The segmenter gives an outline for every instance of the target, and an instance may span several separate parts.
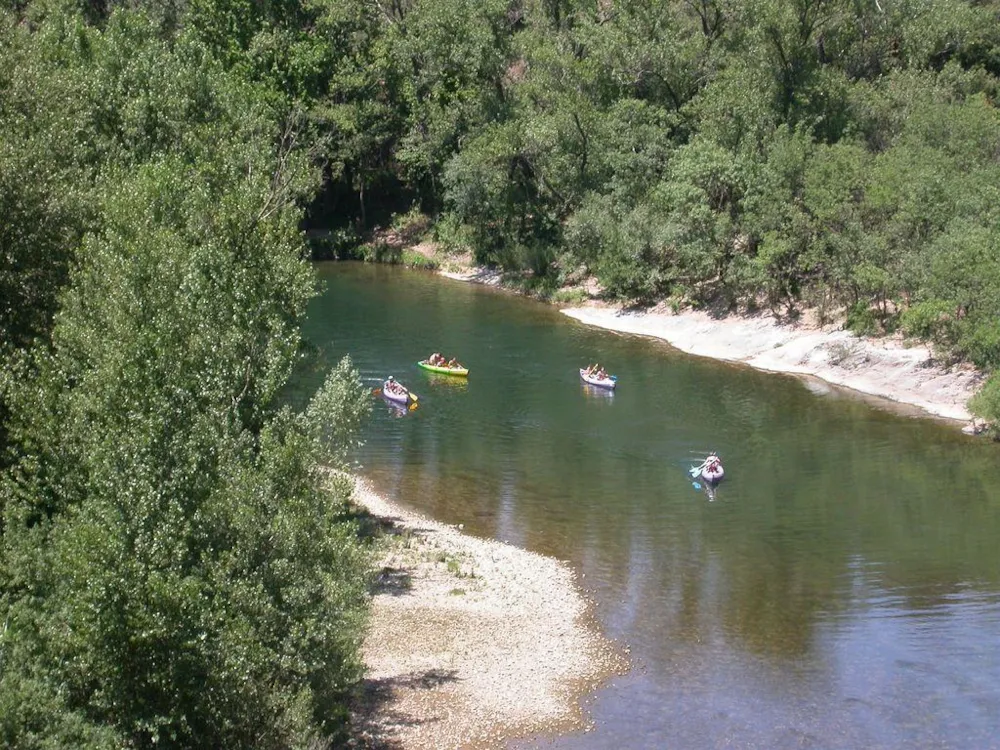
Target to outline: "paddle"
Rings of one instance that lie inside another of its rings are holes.
[[[696,467],[692,467],[689,471],[689,473],[692,478],[697,477],[708,464],[707,458],[702,464]]]
[[[702,490],[702,485],[697,480],[701,471],[707,464],[707,459],[699,466],[690,468],[687,471],[692,481],[692,487],[697,490]]]

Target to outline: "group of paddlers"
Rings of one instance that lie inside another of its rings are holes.
[[[407,394],[408,390],[394,379],[394,376],[390,375],[384,384],[383,389],[401,395]]]
[[[440,352],[436,352],[428,356],[427,363],[434,366],[456,369],[462,368],[462,365],[458,362],[456,358],[446,359]]]
[[[588,366],[585,371],[588,376],[604,380],[608,378],[608,376],[604,368],[597,363]]]

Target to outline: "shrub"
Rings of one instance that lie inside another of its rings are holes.
[[[567,289],[559,289],[554,292],[551,297],[551,301],[558,304],[576,305],[585,302],[589,296],[583,289],[577,288],[569,288]]]
[[[982,388],[969,402],[969,408],[971,412],[983,418],[994,425],[1000,424],[1000,372],[994,372],[989,378]]]
[[[933,340],[939,343],[950,343],[952,335],[951,304],[942,300],[932,300],[915,304],[902,314],[902,326],[905,333],[912,336]]]
[[[453,213],[446,213],[441,219],[434,224],[432,231],[433,238],[445,252],[458,254],[472,251],[474,244],[474,232],[472,228],[462,223],[460,219]]]
[[[429,270],[436,270],[439,266],[437,261],[412,250],[403,249],[400,260],[402,264],[408,267]]]
[[[307,234],[307,238],[310,250],[310,255],[313,260],[344,260],[358,257],[360,237],[356,230],[352,227],[343,227],[326,231]]]
[[[847,311],[845,327],[859,335],[874,335],[880,331],[880,325],[878,315],[867,302],[861,301],[850,306]]]
[[[988,368],[1000,366],[1000,323],[996,320],[988,320],[968,323],[962,328],[958,342],[958,349],[979,367]]]

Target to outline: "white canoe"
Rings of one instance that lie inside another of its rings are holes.
[[[707,460],[701,472],[701,476],[704,481],[710,484],[718,483],[724,476],[724,469],[720,461],[717,456],[710,456]]]
[[[391,390],[389,386],[391,385],[387,380],[383,385],[382,394],[386,399],[397,403],[408,404],[411,398],[410,394],[404,387],[397,384],[397,387],[402,389],[401,391]]]
[[[581,379],[591,385],[603,388],[612,389],[616,388],[616,382],[617,378],[614,376],[609,376],[605,378],[601,378],[588,374],[586,369],[581,368],[579,372]]]

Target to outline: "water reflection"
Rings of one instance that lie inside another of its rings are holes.
[[[407,415],[412,410],[417,408],[417,404],[412,404],[408,406],[388,398],[384,395],[380,395],[380,400],[387,408],[387,412],[393,417],[402,417]]]
[[[1000,627],[1000,486],[995,449],[929,422],[907,420],[846,399],[815,398],[799,381],[685,357],[656,342],[583,328],[542,305],[420,275],[344,265],[325,274],[330,290],[317,304],[316,325],[309,334],[330,363],[349,351],[363,373],[396,372],[397,378],[417,379],[411,363],[435,346],[461,352],[475,379],[470,387],[425,381],[418,411],[403,421],[376,410],[360,458],[377,487],[446,522],[568,560],[581,572],[605,630],[630,644],[638,669],[598,695],[593,710],[598,728],[590,733],[552,741],[554,747],[911,747],[988,747],[1000,729],[1000,659],[995,650]],[[573,366],[598,351],[630,386],[613,395],[581,384]],[[711,498],[694,487],[686,470],[712,450],[724,456],[727,476]],[[300,379],[304,394],[322,377],[320,368]],[[397,320],[422,320],[399,336]]]
[[[580,389],[584,396],[588,399],[599,401],[608,402],[613,399],[616,391],[612,389],[600,387],[581,381]]]
[[[458,390],[464,390],[468,388],[469,381],[467,377],[460,377],[436,373],[421,369],[420,371],[428,385],[435,388],[448,388]]]

